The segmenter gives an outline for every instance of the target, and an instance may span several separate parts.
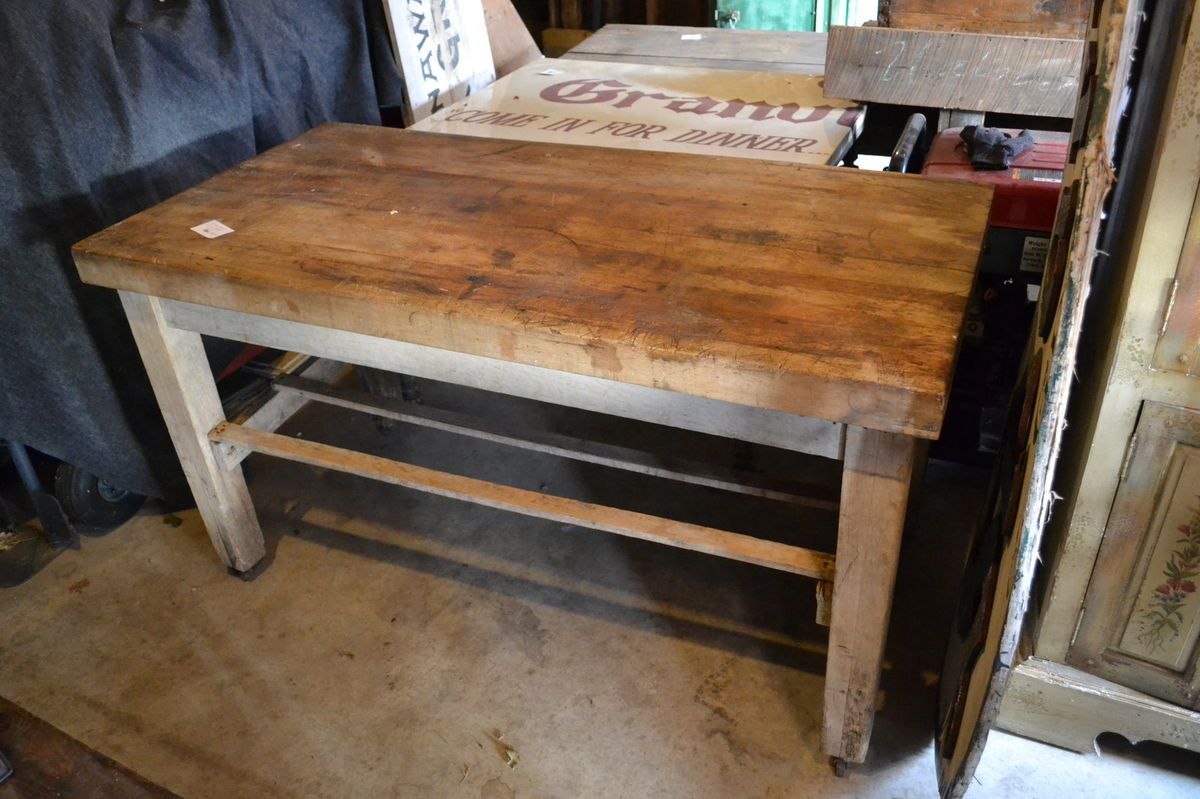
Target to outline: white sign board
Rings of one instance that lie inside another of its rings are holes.
[[[545,59],[528,65],[413,126],[429,132],[522,140],[728,156],[818,164],[837,163],[862,127],[862,109],[851,103],[823,98],[820,76],[715,70],[565,59]]]
[[[481,0],[382,0],[396,60],[403,74],[409,102],[407,122],[420,120],[488,85],[496,79],[487,29]]]

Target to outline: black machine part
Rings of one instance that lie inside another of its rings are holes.
[[[58,500],[51,494],[44,490],[25,445],[17,441],[7,440],[7,448],[23,485],[28,495],[48,541],[57,551],[70,546],[75,537],[75,531]]]
[[[926,135],[927,121],[925,115],[918,113],[913,113],[908,119],[894,148],[886,171],[893,172],[918,172],[921,167],[927,147]]]
[[[144,496],[115,486],[87,471],[68,463],[60,463],[55,470],[54,481],[54,493],[69,518],[80,526],[80,532],[101,532],[113,529],[131,518],[138,511],[145,500]]]
[[[970,125],[963,128],[960,133],[960,137],[967,147],[972,167],[977,170],[1008,170],[1012,159],[1034,145],[1033,135],[1027,130],[1022,130],[1015,138],[1001,129]]]

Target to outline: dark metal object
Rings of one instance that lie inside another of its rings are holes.
[[[51,546],[59,550],[67,548],[75,538],[75,531],[59,502],[52,494],[44,490],[24,445],[17,441],[7,440],[7,447],[25,489],[29,496],[47,539]]]
[[[925,134],[927,123],[926,117],[918,112],[910,115],[893,150],[889,164],[886,171],[893,172],[919,172],[927,146]]]
[[[1114,156],[1122,165],[1121,179],[1115,182],[1106,211],[1108,217],[1135,219],[1138,206],[1149,198],[1146,189],[1155,158],[1171,80],[1172,66],[1186,34],[1190,4],[1152,0],[1143,4],[1144,23],[1136,52],[1142,54],[1132,62],[1130,83],[1133,87],[1126,112],[1121,119]],[[1105,225],[1097,244],[1084,325],[1094,324],[1101,328],[1117,317],[1117,308],[1123,296],[1123,270],[1128,268],[1129,253],[1140,227],[1132,223]],[[1105,368],[1109,337],[1104,335],[1084,336],[1080,340],[1080,358],[1075,368],[1083,379],[1088,380]]]
[[[61,507],[78,532],[85,534],[106,532],[120,526],[138,511],[145,499],[142,495],[123,489],[71,464],[59,463],[53,476],[53,492]]]

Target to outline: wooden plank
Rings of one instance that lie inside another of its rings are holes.
[[[723,469],[716,466],[672,459],[656,454],[544,431],[516,430],[463,414],[377,396],[301,378],[281,378],[275,385],[281,395],[290,395],[339,407],[380,416],[405,423],[448,432],[526,450],[716,489],[826,510],[837,510],[838,501],[829,488],[819,486],[772,487],[750,482],[756,475]]]
[[[663,544],[820,579],[830,579],[834,572],[834,557],[816,551],[640,513],[530,491],[425,468],[315,442],[268,433],[222,422],[210,432],[210,440],[230,442],[258,452],[318,467],[353,474],[412,489],[508,511]]]
[[[830,31],[825,84],[826,97],[897,104],[1070,118],[1075,114],[1084,41],[883,28],[838,26]]]
[[[544,142],[835,165],[840,161],[863,127],[863,109],[848,102],[824,99],[819,77],[776,73],[723,71],[667,66],[545,58],[503,78],[461,102],[412,126],[415,131]],[[515,118],[532,124],[505,124]]]
[[[548,27],[542,30],[542,49],[547,57],[559,57],[592,35],[591,31],[581,29]]]
[[[1092,12],[1092,2],[1088,0],[986,0],[880,0],[880,25],[895,28],[952,31],[1082,39],[1086,37]]]
[[[837,545],[837,574],[834,580],[828,661],[826,667],[823,748],[829,756],[860,764],[865,758],[872,729],[896,572],[917,445],[912,438],[852,427],[848,432]]]
[[[510,0],[483,0],[483,8],[488,34],[495,75],[501,77],[528,63],[539,60],[542,56],[532,36]]]
[[[816,608],[815,619],[818,624],[828,627],[830,625],[832,617],[832,605],[833,583],[826,581],[817,581],[815,595],[816,603]]]
[[[481,0],[382,0],[394,56],[405,82],[407,103],[405,113],[407,123],[421,119],[495,81],[496,74]]]
[[[185,475],[210,538],[225,565],[239,571],[249,570],[265,553],[263,538],[241,469],[225,470],[219,464],[207,434],[213,426],[226,420],[200,336],[193,332],[172,328],[164,320],[160,301],[155,298],[121,291],[121,298],[135,340]]]
[[[966,638],[956,632],[942,672],[943,690],[935,749],[942,799],[960,799],[968,789],[1013,667],[1021,655],[1023,632],[1044,531],[1058,496],[1054,489],[1072,389],[1077,383],[1076,360],[1108,196],[1115,183],[1114,154],[1121,141],[1120,128],[1127,122],[1129,80],[1138,53],[1141,12],[1137,6],[1106,4],[1101,29],[1091,38],[1097,45],[1089,50],[1087,90],[1073,125],[1071,154],[1037,310],[1037,318],[1021,382],[1013,396],[1024,398],[1024,407],[1011,409],[1009,443],[1001,449],[996,498],[988,507],[989,529],[995,530],[992,552],[999,558],[980,601],[959,609],[972,633]]]
[[[308,403],[308,398],[295,394],[287,394],[276,392],[264,403],[246,418],[236,418],[231,421],[256,429],[274,432]],[[336,382],[350,368],[344,363],[327,359],[318,359],[303,370],[302,374],[314,382],[325,384]],[[215,446],[215,456],[221,468],[227,470],[235,468],[249,453],[245,450],[230,446]]]
[[[75,245],[80,274],[89,283],[545,368],[928,438],[938,436],[962,324],[987,223],[991,189],[968,182],[724,158],[445,136],[368,126],[326,124]],[[217,218],[235,231],[210,240],[190,228]]]
[[[659,0],[645,0],[645,16],[647,25],[653,25],[657,24],[660,14],[660,5]]]
[[[842,425],[678,393],[503,361],[268,318],[164,300],[164,310],[171,325],[207,335],[221,336],[281,349],[299,348],[318,356],[504,394],[745,441],[840,460],[843,452],[844,430]]]
[[[743,71],[767,71],[809,75],[823,75],[825,65],[826,33],[741,30],[676,26],[609,24],[565,54],[564,58],[620,61],[630,63],[694,66]],[[681,39],[685,36],[701,36],[697,39]]]
[[[45,721],[0,697],[0,750],[13,768],[12,776],[0,785],[0,799],[30,799],[37,797],[86,797],[90,799],[177,799],[177,795],[147,780],[121,764],[94,750]]]
[[[576,29],[584,28],[581,0],[554,0],[559,7],[559,12],[562,22],[563,28]]]
[[[647,66],[658,66],[746,72],[770,72],[790,74],[804,74],[819,77],[821,72],[814,69],[813,65],[800,62],[762,62],[743,60],[712,59],[699,57],[646,55],[642,56],[629,56],[609,54],[596,54],[576,55],[576,49],[558,54],[558,58],[564,60],[584,60],[594,62],[627,63],[635,63]]]

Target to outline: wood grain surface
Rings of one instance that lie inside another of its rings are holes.
[[[834,27],[829,35],[825,84],[825,96],[839,99],[1068,118],[1075,115],[1084,42],[1077,40],[881,28],[880,27]]]
[[[321,468],[352,474],[441,496],[562,523],[565,530],[575,527],[599,530],[825,580],[834,577],[835,559],[827,553],[680,521],[514,487],[427,468],[343,448],[221,422],[209,435],[213,441],[229,442],[254,451]]]
[[[49,799],[53,797],[86,797],[90,799],[178,799],[177,795],[150,782],[125,766],[94,750],[64,732],[0,696],[0,748],[13,769],[13,776],[0,785],[0,799]]]
[[[850,427],[847,438],[837,541],[836,572],[833,588],[828,656],[825,679],[825,711],[823,721],[823,747],[826,754],[859,764],[865,760],[872,729],[895,580],[916,453],[916,442],[911,438]]]
[[[934,439],[939,432],[960,332],[987,222],[991,190],[971,183],[761,161],[445,136],[365,126],[328,124],[76,244],[75,259],[84,281],[140,293],[829,420]],[[209,240],[190,228],[216,218],[235,231]]]
[[[1093,5],[1089,0],[883,0],[880,4],[880,21],[885,27],[1024,35],[1081,39],[1086,37]]]
[[[542,55],[529,31],[510,0],[483,0],[484,13],[496,76],[501,77],[510,73],[527,63],[541,59]]]
[[[824,71],[827,35],[823,33],[785,31],[767,31],[649,25],[609,24],[561,56],[595,61],[602,60],[672,66],[702,67],[746,71],[775,71],[820,76]],[[701,35],[700,39],[681,39],[683,35]]]

